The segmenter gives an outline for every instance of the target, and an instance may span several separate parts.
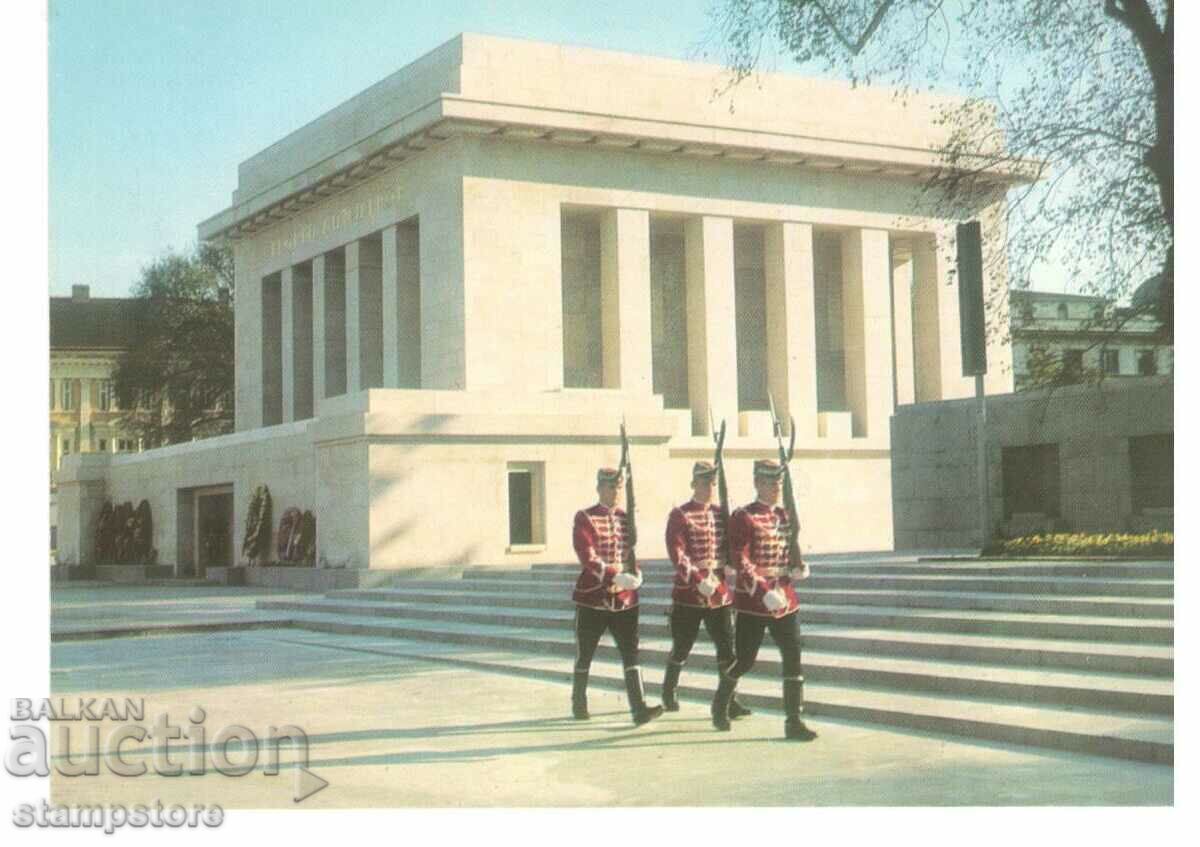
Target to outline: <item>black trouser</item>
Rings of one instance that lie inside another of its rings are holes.
[[[637,666],[639,653],[638,636],[638,607],[619,611],[612,611],[576,605],[575,632],[577,651],[575,671],[588,671],[601,637],[606,629],[611,632],[621,656],[623,666],[626,670]]]
[[[734,659],[732,609],[729,605],[717,608],[707,608],[678,604],[674,604],[671,613],[671,630],[673,642],[670,658],[675,664],[682,665],[687,659],[694,644],[702,621],[715,646],[719,667],[726,670]]]
[[[798,611],[779,618],[773,618],[739,612],[736,629],[736,662],[729,675],[736,679],[747,673],[755,664],[765,630],[769,630],[772,638],[780,650],[782,662],[782,676],[786,679],[801,677],[800,632]]]

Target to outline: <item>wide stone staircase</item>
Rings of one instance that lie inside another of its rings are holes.
[[[1165,764],[1173,763],[1173,564],[1169,562],[1005,562],[974,560],[933,561],[893,558],[813,560],[813,576],[803,584],[801,618],[806,709],[818,729],[823,716],[989,741],[1028,745]],[[547,565],[518,570],[489,568],[468,571],[461,580],[400,580],[389,588],[332,591],[322,597],[259,600],[258,608],[287,613],[293,626],[315,631],[475,646],[470,663],[481,669],[569,682],[574,654],[570,590],[579,569],[573,565]],[[667,562],[646,562],[640,609],[642,663],[649,693],[656,695],[671,644],[667,619],[671,576]],[[739,684],[739,699],[776,720],[782,715],[778,652],[767,637],[754,670]],[[680,681],[683,709],[705,713],[715,682],[715,653],[702,630]],[[592,666],[592,687],[623,689],[618,653],[606,636]]]

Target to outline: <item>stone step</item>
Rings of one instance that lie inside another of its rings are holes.
[[[816,572],[800,586],[806,591],[837,589],[903,592],[966,593],[994,593],[1012,595],[1130,598],[1169,599],[1173,597],[1173,580],[1119,580],[1069,576],[1031,580],[1025,577],[1009,576],[980,578],[953,575],[921,576],[835,575]],[[466,581],[527,583],[534,580],[539,584],[560,586],[573,584],[579,575],[579,567],[571,571],[544,573],[527,570],[499,570],[488,572],[477,571],[463,574]],[[644,569],[644,585],[666,588],[674,582],[674,572]]]
[[[963,737],[978,741],[999,742],[1165,764],[1173,764],[1173,722],[1167,718],[1059,707],[1017,705],[975,698],[899,693],[855,686],[812,682],[805,685],[805,713],[819,732],[822,717],[871,723]],[[317,633],[380,637],[379,643],[365,648],[359,642],[355,649],[371,649],[384,655],[421,655],[422,641],[471,643],[471,633],[442,633],[417,637],[406,636],[404,628],[331,615],[306,614],[297,616],[294,625]],[[445,659],[470,669],[570,683],[571,663],[560,657],[482,648],[470,658]],[[733,733],[779,733],[782,707],[778,680],[756,669],[739,684],[739,699],[756,710],[757,714],[734,723]],[[685,668],[678,691],[684,708],[705,714],[712,690],[712,673]],[[589,691],[625,689],[620,664],[600,655],[592,664]],[[660,693],[659,679],[654,672],[646,674],[646,687],[652,703]],[[569,690],[564,684],[564,711],[568,708]]]
[[[812,587],[807,582],[799,588],[802,603],[815,603],[825,605],[851,605],[982,610],[1058,614],[1071,614],[1168,619],[1173,619],[1173,599],[1057,595],[1049,598],[1030,594],[1006,594],[959,591],[899,591],[859,587],[850,590]],[[570,594],[575,581],[544,581],[483,579],[465,582],[469,591],[477,587],[484,591],[505,590],[517,592],[534,589]],[[646,580],[640,591],[641,598],[669,597],[673,584],[663,580]],[[443,580],[413,580],[394,587],[428,588],[448,584]]]
[[[801,612],[803,624],[827,624],[908,630],[983,634],[1161,644],[1173,644],[1173,626],[1165,621],[1090,615],[1038,614],[980,611],[966,613],[944,610],[805,603]],[[403,588],[330,591],[332,597],[355,597],[362,600],[409,601],[466,607],[490,606],[509,608],[573,608],[566,592],[534,586],[519,586],[520,590],[481,590],[461,582],[441,582],[434,586],[407,582]],[[644,615],[665,614],[668,603],[665,598],[641,599]]]
[[[804,624],[801,641],[805,649],[839,653],[877,655],[956,662],[972,662],[1002,666],[1085,671],[1165,678],[1173,677],[1173,648],[1169,646],[1116,644],[1100,642],[1044,640],[1029,638],[875,630]],[[444,606],[397,602],[368,602],[336,598],[306,598],[287,600],[262,600],[259,608],[286,610],[312,610],[344,609],[346,613],[420,620],[444,620],[447,614]],[[461,608],[454,611],[454,619],[470,623],[494,623],[535,628],[559,629],[571,627],[575,609]],[[642,615],[638,624],[643,636],[670,637],[670,629],[665,615]]]
[[[811,680],[900,690],[933,692],[1007,700],[1170,715],[1173,710],[1173,683],[1169,680],[1073,671],[1051,671],[878,656],[845,656],[808,648],[804,655],[805,675]],[[356,604],[334,601],[260,601],[260,607],[276,612],[286,609],[301,614],[333,614],[344,620],[374,618],[375,625],[403,633],[410,638],[470,635],[473,644],[571,657],[576,652],[569,619],[542,618],[556,625],[552,628],[538,626],[536,617],[466,621],[457,613],[452,620],[406,615],[400,618],[388,604]],[[664,667],[672,644],[666,632],[640,630],[643,664]],[[688,663],[716,670],[715,652],[710,642],[700,637]],[[759,660],[766,673],[778,677],[782,670],[769,644],[765,644]],[[600,654],[618,657],[614,647],[602,642]]]
[[[805,558],[814,569],[824,572],[841,574],[933,576],[937,575],[960,576],[1077,577],[1116,579],[1174,579],[1174,566],[1172,560],[1119,561],[1041,560],[991,560],[921,561],[897,559],[831,560],[813,555]],[[515,572],[578,572],[578,563],[538,564],[521,568],[499,568]],[[641,560],[645,569],[669,571],[671,567],[666,559]],[[489,572],[497,568],[480,567],[468,569],[470,573]]]

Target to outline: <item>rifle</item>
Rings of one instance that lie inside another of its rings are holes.
[[[715,426],[715,422],[710,408],[710,431],[712,431],[715,444],[714,465],[717,470],[719,509],[719,516],[723,530],[722,535],[722,546],[719,552],[720,560],[732,569],[733,567],[729,542],[729,523],[730,515],[727,484],[723,460],[723,448],[726,432],[726,426],[724,418],[718,431]]]
[[[776,413],[773,396],[769,394],[768,399],[774,434],[778,442],[779,460],[783,470],[783,500],[789,523],[788,541],[789,567],[799,567],[802,560],[798,542],[800,527],[798,512],[795,501],[794,488],[790,472],[789,463],[794,453],[796,430],[793,416],[790,420],[790,440],[788,448],[784,449],[780,422]]]
[[[636,511],[636,504],[629,443],[623,418],[620,428],[621,448],[621,456],[619,467],[624,472],[625,482],[627,522],[625,553],[622,569],[627,573],[634,573],[634,552],[637,542]]]

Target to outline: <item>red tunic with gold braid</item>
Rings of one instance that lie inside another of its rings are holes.
[[[618,591],[613,584],[613,577],[622,571],[626,550],[627,516],[619,507],[610,509],[598,503],[586,509],[577,512],[574,520],[573,543],[582,568],[572,596],[574,604],[618,612],[636,606],[638,602],[638,590]],[[635,570],[640,573],[635,561]]]
[[[676,571],[671,599],[676,603],[705,608],[719,608],[731,604],[733,599],[726,581],[726,563],[721,558],[725,532],[718,505],[704,504],[691,500],[670,511],[666,532],[666,548]],[[711,596],[705,597],[696,586],[713,572],[718,580],[717,588]]]
[[[730,524],[731,555],[738,568],[736,583],[736,608],[741,613],[780,618],[797,611],[799,606],[791,574],[787,541],[789,522],[786,510],[781,507],[771,507],[757,500],[733,513]],[[776,588],[782,589],[788,605],[772,613],[763,603],[763,594]]]

